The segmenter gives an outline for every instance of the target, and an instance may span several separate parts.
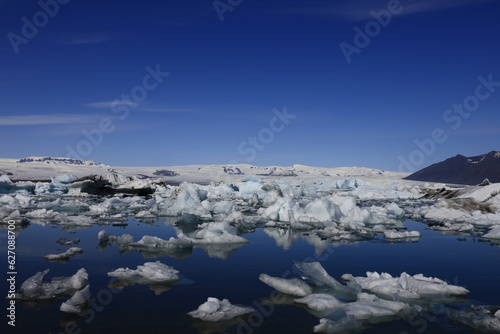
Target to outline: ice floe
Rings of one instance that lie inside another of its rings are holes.
[[[406,273],[402,273],[399,277],[394,277],[387,273],[367,272],[365,277],[355,277],[350,274],[346,274],[342,275],[342,279],[346,281],[353,281],[360,285],[363,289],[384,297],[404,299],[416,299],[426,297],[441,297],[449,295],[463,295],[469,293],[468,289],[458,286],[449,284],[438,278],[426,277],[421,274],[414,275],[412,276]]]
[[[79,254],[83,253],[83,249],[78,247],[72,247],[62,253],[56,254],[49,254],[44,257],[46,259],[52,261],[67,261],[72,257],[78,254]]]
[[[252,308],[234,305],[230,303],[227,299],[220,300],[213,297],[209,297],[206,302],[200,305],[197,310],[192,311],[187,314],[191,316],[200,319],[204,321],[224,321],[229,320],[252,312],[255,310]]]
[[[89,288],[89,285],[88,285],[82,289],[75,292],[71,298],[61,304],[60,310],[67,313],[78,313],[82,312],[82,308],[87,302],[91,296]]]
[[[306,283],[298,278],[294,278],[288,279],[270,276],[264,273],[259,275],[259,279],[266,284],[279,291],[283,293],[292,295],[297,296],[304,297],[312,293],[312,288]]]
[[[80,290],[88,284],[88,275],[85,269],[81,267],[72,277],[55,277],[49,283],[43,280],[44,276],[49,272],[49,269],[39,272],[33,276],[24,281],[16,293],[16,299],[33,300],[38,300],[54,298],[57,295],[74,290]]]
[[[175,281],[179,279],[179,272],[173,268],[158,261],[154,262],[147,262],[142,265],[138,265],[136,269],[123,268],[119,268],[111,272],[106,273],[108,276],[117,278],[117,279],[125,281],[130,280],[139,283],[169,283]]]

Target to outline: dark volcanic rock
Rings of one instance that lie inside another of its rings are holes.
[[[486,178],[492,183],[496,183],[500,182],[500,151],[493,151],[486,154],[472,157],[467,157],[460,155],[453,157],[432,165],[416,172],[404,179],[411,180],[437,182],[470,185],[476,185],[482,183]]]
[[[149,187],[136,189],[121,187],[120,188],[114,187],[112,185],[109,181],[101,176],[94,175],[90,175],[73,181],[69,187],[77,187],[81,188],[81,192],[84,192],[92,195],[107,196],[112,196],[120,194],[131,196],[137,195],[140,196],[146,196],[152,194],[155,190]]]
[[[153,173],[154,175],[159,176],[164,176],[171,177],[180,175],[178,173],[174,171],[168,170],[162,169],[164,170],[158,170]]]

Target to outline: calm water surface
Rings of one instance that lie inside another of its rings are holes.
[[[20,232],[17,238],[17,286],[38,271],[50,268],[46,278],[72,275],[80,268],[85,268],[89,274],[90,289],[93,297],[101,297],[93,308],[97,311],[92,319],[66,315],[58,309],[65,298],[41,302],[17,302],[16,333],[237,333],[239,327],[241,333],[312,333],[312,328],[320,321],[303,308],[289,305],[276,305],[272,314],[266,316],[262,324],[258,318],[246,320],[257,325],[244,327],[240,324],[208,324],[194,321],[186,313],[195,309],[209,297],[227,298],[234,304],[251,305],[270,296],[272,289],[258,280],[259,273],[266,273],[273,276],[282,276],[292,269],[293,261],[306,261],[316,257],[331,276],[339,279],[344,272],[363,277],[367,271],[387,272],[395,276],[402,272],[442,278],[450,283],[463,286],[471,291],[462,304],[449,305],[458,308],[465,308],[470,305],[500,304],[500,290],[498,284],[500,277],[500,247],[466,237],[466,241],[459,241],[457,236],[446,236],[434,231],[425,230],[425,225],[419,222],[407,221],[408,230],[420,230],[422,236],[418,242],[389,243],[378,237],[371,241],[347,244],[331,244],[312,236],[297,234],[260,229],[242,236],[251,242],[236,249],[195,249],[191,252],[173,257],[146,258],[139,252],[120,254],[118,246],[110,246],[103,249],[98,249],[97,234],[103,228],[113,235],[132,234],[137,241],[144,235],[153,235],[166,239],[177,234],[168,222],[158,221],[150,225],[130,219],[127,227],[95,226],[85,229],[68,231],[56,226],[41,226],[33,224]],[[145,262],[158,260],[179,270],[183,278],[174,287],[151,287],[144,285],[127,286],[112,294],[108,285],[113,281],[105,274],[120,267],[134,268]],[[430,313],[425,321],[411,324],[404,320],[377,324],[362,333],[466,333],[470,332],[448,322],[438,307],[436,313]],[[77,246],[83,248],[84,253],[76,256],[66,263],[50,262],[43,259],[46,254],[64,252],[68,247],[54,242],[62,236],[69,239],[80,238],[81,242]],[[2,249],[6,252],[6,230],[0,232]]]

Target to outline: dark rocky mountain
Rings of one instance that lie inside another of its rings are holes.
[[[420,170],[404,179],[411,180],[437,182],[470,185],[476,185],[481,183],[484,179],[488,179],[491,183],[496,183],[500,182],[500,151],[491,151],[489,153],[471,157],[466,157],[462,155],[458,155]]]

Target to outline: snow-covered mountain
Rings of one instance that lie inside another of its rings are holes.
[[[118,167],[95,163],[91,161],[65,158],[45,157],[29,157],[21,159],[0,159],[0,174],[9,174],[11,180],[47,180],[56,175],[70,174],[76,177],[82,177],[90,175],[98,175],[106,178],[111,174],[120,174],[128,177],[135,176],[139,178],[158,177],[174,183],[183,181],[194,182],[226,181],[237,180],[248,177],[255,177],[263,179],[316,179],[328,177],[337,178],[359,178],[401,180],[406,174],[361,167],[345,167],[333,168],[313,167],[302,165],[295,165],[287,167],[277,166],[256,166],[245,164],[229,165],[202,165],[180,166],[136,167]]]
[[[27,163],[40,162],[50,164],[58,164],[75,165],[79,165],[90,166],[99,165],[92,161],[77,159],[62,157],[52,157],[47,156],[43,157],[28,157],[17,160],[17,163]]]
[[[471,185],[475,185],[480,183],[487,178],[491,182],[495,183],[500,182],[500,151],[492,151],[488,153],[471,157],[466,157],[462,155],[458,155],[420,170],[406,177],[407,180],[413,180]]]

